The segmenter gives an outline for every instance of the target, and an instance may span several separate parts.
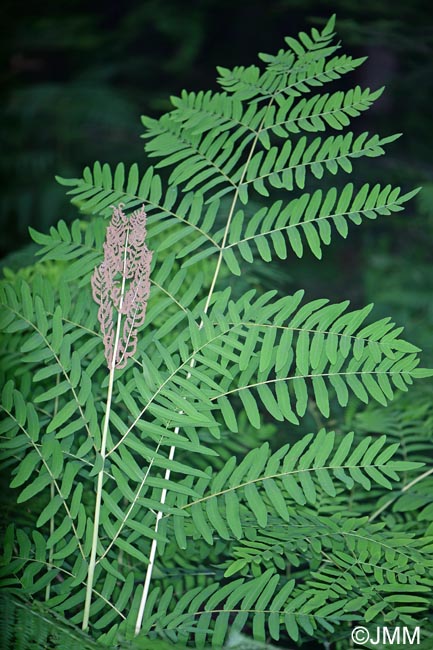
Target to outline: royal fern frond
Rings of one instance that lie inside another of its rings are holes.
[[[296,505],[315,504],[317,485],[331,497],[336,495],[336,481],[340,481],[350,490],[356,482],[369,491],[373,482],[390,489],[393,481],[398,480],[397,472],[418,468],[420,464],[389,460],[395,449],[385,447],[386,436],[373,440],[368,436],[359,445],[353,446],[353,433],[348,434],[335,446],[335,432],[327,433],[322,429],[316,436],[312,434],[305,436],[291,447],[287,444],[271,455],[267,443],[249,452],[238,465],[236,457],[232,457],[221,471],[198,479],[192,487],[199,497],[191,501],[184,495],[178,495],[177,506],[192,518],[194,534],[198,532],[208,543],[212,545],[214,532],[224,539],[244,537],[243,522],[246,515],[252,516],[257,526],[266,529],[269,513],[275,511],[282,520],[289,522]],[[185,548],[189,519],[184,517],[178,518],[173,510],[175,536],[180,547]]]

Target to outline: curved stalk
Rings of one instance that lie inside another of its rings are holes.
[[[50,517],[50,537],[54,534],[55,526],[54,515]],[[51,570],[52,564],[54,552],[54,548],[55,547],[51,546],[49,552],[49,560],[48,565]],[[51,583],[49,582],[46,587],[45,594],[45,600],[48,601],[50,597],[51,589]],[[54,484],[51,480],[50,487],[50,500],[52,501],[55,496],[55,489]],[[58,403],[59,401],[58,396],[55,397],[53,416],[57,415],[58,409]],[[60,375],[58,373],[56,376],[56,386],[60,385],[59,384],[59,379]]]
[[[419,482],[433,474],[433,468],[430,468],[404,486],[395,496],[391,498],[382,506],[378,509],[371,515],[369,519],[369,523],[373,521],[384,511],[392,504],[401,496]]]
[[[112,399],[116,361],[121,329],[121,316],[125,291],[126,277],[126,267],[129,230],[126,235],[121,292],[119,303],[117,323],[108,387],[106,406],[103,429],[102,433],[100,454],[102,459],[101,467],[98,475],[93,526],[92,543],[90,558],[89,562],[85,601],[82,626],[83,631],[87,631],[89,624],[90,611],[96,561],[97,548],[99,539],[99,528],[103,481],[108,431]]]
[[[237,184],[228,216],[214,274],[203,311],[206,316],[208,312],[222,263],[223,255],[225,249],[231,223],[239,195],[240,188],[244,181],[248,167],[256,147],[265,118],[264,117],[253,142],[238,185]],[[135,628],[135,635],[138,635],[141,629],[145,608],[148,596],[153,569],[155,561],[157,546],[157,540],[153,538],[149,558],[149,563],[146,572],[142,595],[137,616]],[[160,521],[164,513],[160,510],[157,514],[154,530],[157,534]],[[161,493],[160,503],[163,507],[165,503],[168,490],[164,487]],[[169,456],[169,460],[173,460],[175,451],[175,446],[170,446]],[[168,467],[164,475],[165,480],[169,480],[171,471]],[[194,368],[195,364],[195,358],[191,358],[190,368]],[[175,434],[179,434],[180,426],[174,429]],[[203,319],[198,326],[200,330],[203,326]],[[268,110],[273,102],[272,98],[268,106]],[[191,378],[191,373],[188,373],[187,379]]]

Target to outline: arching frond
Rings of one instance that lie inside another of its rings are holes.
[[[291,598],[295,581],[282,578],[270,569],[257,578],[233,580],[223,585],[215,583],[204,589],[195,589],[185,593],[174,608],[172,599],[173,589],[169,587],[162,595],[157,588],[150,594],[146,610],[144,632],[153,636],[160,636],[168,638],[174,643],[185,641],[191,635],[197,647],[204,647],[210,643],[216,648],[222,648],[229,626],[231,631],[240,631],[248,624],[252,625],[255,639],[264,641],[268,635],[274,640],[279,640],[281,632],[286,632],[295,642],[299,637],[299,627],[306,634],[313,636],[322,627],[331,631],[334,625],[344,620],[357,620],[348,615],[313,614],[304,600]]]
[[[415,377],[424,375],[424,371],[418,370],[417,347],[398,338],[402,330],[387,319],[364,325],[372,306],[352,312],[347,311],[348,302],[330,306],[326,300],[317,300],[299,307],[303,291],[271,303],[272,292],[255,301],[248,294],[237,303],[217,303],[201,330],[192,323],[190,330],[198,370],[202,366],[212,373],[217,369],[220,374],[219,391],[208,390],[208,398],[222,409],[226,424],[233,431],[237,430],[236,420],[230,402],[234,398],[240,397],[252,425],[260,428],[259,403],[277,420],[287,419],[295,424],[306,412],[309,385],[319,410],[325,417],[329,416],[333,390],[340,404],[346,406],[350,392],[366,403],[372,398],[383,404],[392,399],[396,389],[405,390]]]
[[[252,516],[257,526],[266,529],[269,511],[275,510],[282,520],[289,522],[296,505],[315,504],[317,484],[332,498],[336,493],[336,482],[341,481],[349,490],[356,482],[368,491],[374,482],[389,489],[393,486],[390,480],[398,480],[397,472],[418,468],[420,464],[389,460],[395,449],[385,447],[386,437],[382,436],[376,440],[367,437],[358,445],[353,445],[353,433],[347,434],[339,444],[335,445],[335,435],[322,430],[315,436],[309,434],[293,445],[285,445],[271,455],[267,443],[249,452],[240,464],[233,456],[220,472],[200,478],[194,486],[194,490],[202,496],[191,501],[180,494],[176,505],[189,515],[193,523],[193,532],[198,532],[209,544],[213,543],[214,533],[226,540],[232,537],[239,539],[244,536],[243,523],[246,514]],[[186,547],[186,538],[189,522],[185,517],[178,518],[173,511],[175,536],[180,547]]]
[[[330,244],[334,230],[345,239],[348,235],[350,224],[360,225],[364,219],[373,219],[402,210],[402,205],[416,194],[417,190],[402,195],[399,188],[392,189],[390,185],[382,187],[378,184],[372,187],[366,183],[358,192],[354,192],[353,183],[348,183],[339,196],[336,188],[332,188],[325,194],[319,189],[312,194],[304,194],[285,205],[280,199],[268,208],[262,207],[252,217],[247,218],[244,210],[238,210],[233,217],[229,238],[223,250],[224,259],[233,273],[240,274],[239,257],[252,264],[256,258],[255,250],[265,262],[270,262],[274,258],[287,259],[290,249],[300,258],[303,256],[305,248],[310,249],[314,256],[321,260],[322,254],[322,246]],[[210,256],[212,249],[208,248]]]

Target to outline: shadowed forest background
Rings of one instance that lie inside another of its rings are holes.
[[[65,3],[6,3],[9,27],[2,40],[3,58],[8,63],[3,75],[3,145],[1,157],[2,191],[0,202],[2,266],[17,269],[34,261],[27,226],[45,231],[60,218],[70,221],[77,214],[53,176],[79,176],[83,167],[93,161],[133,163],[143,161],[140,114],[157,116],[170,108],[169,97],[183,90],[217,89],[215,67],[255,64],[257,51],[276,52],[282,45],[284,35],[294,35],[301,29],[322,25],[332,12],[337,13],[337,30],[348,52],[356,56],[368,56],[368,62],[340,86],[355,83],[375,89],[386,85],[384,94],[362,120],[360,127],[384,135],[401,131],[403,135],[374,166],[359,160],[356,180],[391,181],[408,189],[422,185],[424,189],[405,212],[354,230],[347,242],[336,241],[320,264],[311,255],[295,266],[282,262],[277,280],[285,288],[304,285],[311,294],[336,299],[344,295],[356,302],[374,301],[408,327],[407,332],[432,358],[433,346],[428,330],[433,321],[431,248],[433,219],[433,136],[431,104],[433,84],[433,22],[430,2],[424,0],[387,2],[343,0],[331,3],[314,0],[277,0],[234,3],[230,0],[204,0],[194,3],[166,0],[91,3],[75,0]],[[275,281],[264,264],[254,270],[265,286]]]

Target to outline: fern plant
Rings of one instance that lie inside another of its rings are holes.
[[[67,226],[62,221],[47,234],[31,231],[42,258],[64,264],[62,276],[55,284],[38,272],[24,280],[18,275],[3,282],[1,328],[5,332],[2,407],[6,417],[2,425],[3,459],[30,521],[6,527],[3,587],[44,603],[108,646],[130,638],[222,647],[229,633],[245,631],[257,640],[328,640],[335,632],[348,641],[352,622],[375,619],[412,623],[426,612],[432,580],[431,538],[410,536],[402,542],[381,524],[351,512],[347,500],[361,491],[393,489],[401,472],[425,471],[418,460],[395,458],[398,446],[382,436],[364,436],[327,427],[299,437],[296,431],[312,402],[325,422],[351,399],[385,405],[415,380],[432,374],[419,366],[418,348],[399,337],[403,331],[388,318],[373,320],[370,306],[353,310],[346,301],[331,305],[325,298],[306,302],[302,290],[283,297],[250,289],[238,296],[230,285],[246,263],[321,254],[335,234],[347,237],[350,225],[396,212],[417,192],[404,193],[397,187],[339,182],[338,187],[320,186],[329,174],[350,173],[357,157],[378,157],[397,136],[356,135],[346,127],[381,94],[367,89],[321,92],[321,87],[356,69],[364,60],[338,54],[333,17],[322,30],[286,39],[287,50],[260,56],[265,65],[218,70],[222,92],[183,93],[160,120],[143,118],[146,155],[158,161],[141,175],[138,166],[96,164],[77,179],[58,179],[80,210],[92,216]],[[120,258],[114,263],[112,238],[115,228]],[[278,423],[278,436],[262,439]],[[235,436],[237,456],[230,456]]]

